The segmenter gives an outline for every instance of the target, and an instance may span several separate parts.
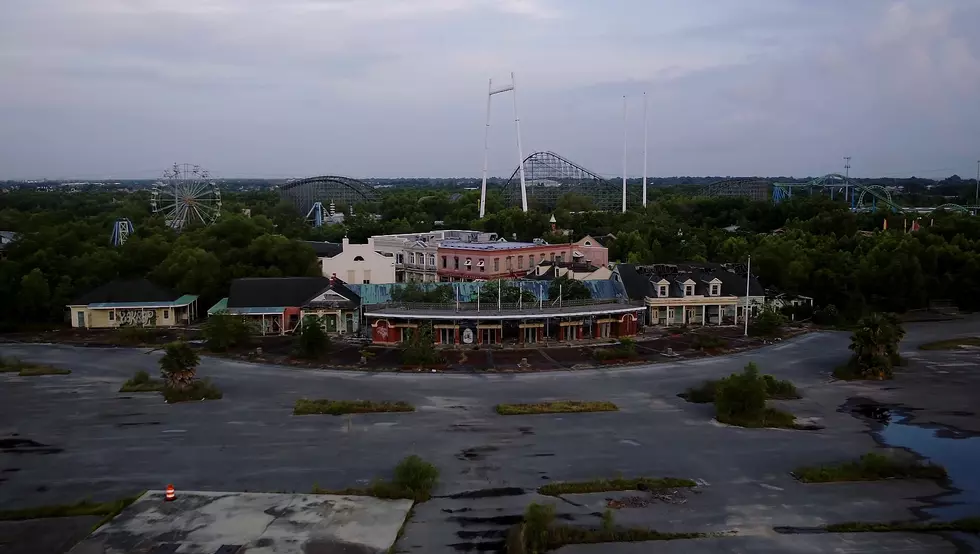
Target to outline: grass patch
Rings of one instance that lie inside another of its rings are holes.
[[[848,522],[837,524],[827,525],[824,529],[831,532],[847,533],[860,532],[923,532],[956,531],[974,533],[980,533],[980,517],[971,517],[945,522],[898,522],[882,523]]]
[[[499,415],[514,415],[537,414],[560,413],[599,412],[614,411],[618,411],[618,407],[613,403],[605,401],[592,402],[578,401],[556,401],[531,404],[499,404],[494,408]]]
[[[47,506],[10,510],[0,510],[0,521],[15,521],[45,518],[72,517],[81,516],[104,516],[92,529],[97,529],[110,521],[144,493],[134,496],[106,502],[93,502],[87,499],[73,504]]]
[[[544,495],[555,496],[567,494],[636,490],[648,490],[690,487],[695,487],[696,483],[690,479],[667,478],[650,478],[642,477],[629,479],[625,478],[602,479],[580,482],[560,482],[550,483],[539,488],[538,492]]]
[[[210,400],[222,399],[222,392],[207,378],[196,380],[186,387],[182,388],[175,388],[166,386],[162,389],[164,398],[167,403],[173,403],[189,401]]]
[[[71,370],[64,369],[40,365],[28,365],[21,368],[18,375],[23,376],[59,375],[66,375],[71,373]]]
[[[766,374],[761,376],[765,382],[766,394],[767,399],[788,400],[793,400],[803,398],[793,383],[787,380],[779,380],[770,374]],[[716,399],[718,380],[707,380],[695,387],[690,387],[678,396],[692,403],[713,403]]]
[[[395,468],[393,478],[390,482],[382,479],[375,480],[369,485],[365,487],[356,487],[341,489],[324,489],[315,484],[312,491],[313,494],[352,495],[369,496],[385,499],[410,499],[420,503],[430,499],[432,491],[438,483],[439,470],[432,464],[425,461],[416,455],[405,457]]]
[[[362,400],[345,400],[307,399],[303,398],[296,401],[293,413],[295,415],[308,415],[317,414],[336,415],[360,413],[411,412],[415,411],[414,406],[402,401],[391,402],[387,401],[377,402]]]
[[[717,415],[716,418],[719,422],[730,425],[748,428],[782,428],[795,429],[802,428],[795,423],[795,416],[789,413],[771,407],[767,407],[759,418],[755,418]]]
[[[800,481],[807,483],[841,482],[850,481],[868,481],[892,479],[930,479],[939,480],[947,478],[947,472],[942,466],[931,464],[926,464],[915,461],[902,461],[877,453],[869,453],[864,455],[858,460],[841,464],[809,467],[802,467],[793,471],[793,475]]]
[[[165,387],[165,383],[161,380],[157,379],[151,379],[146,371],[138,371],[133,377],[125,382],[118,392],[152,392],[163,391]]]
[[[966,338],[947,339],[923,344],[918,347],[921,350],[950,350],[957,349],[964,346],[973,346],[980,347],[980,337],[964,337]]]

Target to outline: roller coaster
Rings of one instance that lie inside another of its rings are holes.
[[[379,197],[376,191],[368,184],[358,180],[339,176],[319,176],[290,181],[278,187],[281,198],[288,200],[300,213],[308,215],[318,202],[321,207],[332,202],[339,205],[351,206],[362,203],[379,201]]]
[[[843,175],[837,174],[830,174],[802,183],[772,183],[772,202],[777,203],[793,198],[794,191],[800,192],[805,191],[811,195],[815,192],[829,195],[833,198],[843,197],[850,205],[851,211],[873,211],[880,208],[900,213],[914,213],[923,214],[938,211],[946,211],[966,213],[977,213],[978,208],[974,206],[963,206],[951,203],[927,207],[911,207],[902,205],[892,198],[891,191],[880,185],[865,185],[853,182]]]
[[[539,209],[551,209],[555,207],[559,198],[567,193],[574,193],[591,199],[596,209],[611,211],[621,209],[621,185],[606,179],[550,151],[540,151],[527,156],[524,161],[525,176],[528,204]],[[519,167],[517,168],[501,189],[505,202],[509,205],[520,205],[521,199]]]

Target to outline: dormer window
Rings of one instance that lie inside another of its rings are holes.
[[[660,285],[658,288],[658,295],[661,297],[667,297],[668,295],[668,286],[666,285]]]
[[[685,296],[693,296],[694,292],[694,286],[692,285],[685,285]]]
[[[710,295],[713,296],[719,296],[720,294],[720,285],[718,284],[711,284],[710,287]]]

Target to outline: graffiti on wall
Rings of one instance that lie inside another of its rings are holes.
[[[120,326],[151,326],[155,324],[156,313],[155,310],[125,309],[116,310],[116,316]]]

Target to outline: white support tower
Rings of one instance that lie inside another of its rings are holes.
[[[627,178],[626,174],[627,156],[627,98],[624,94],[623,99],[623,150],[622,169],[623,173],[622,180],[622,211],[624,214],[627,210]]]
[[[514,115],[517,138],[517,143],[519,162],[519,171],[521,186],[521,192],[522,210],[527,213],[528,207],[523,153],[516,90],[516,77],[512,71],[511,76],[511,84],[495,89],[492,84],[492,79],[489,80],[488,89],[486,123],[485,127],[484,158],[479,213],[480,218],[485,217],[486,207],[486,191],[488,172],[488,158],[489,148],[488,141],[490,124],[491,100],[494,95],[506,92],[512,92],[514,105]]]
[[[648,164],[648,119],[647,115],[648,111],[647,106],[647,95],[645,91],[643,94],[643,106],[644,128],[644,141],[642,189],[642,205],[645,209],[647,205],[647,186]]]

